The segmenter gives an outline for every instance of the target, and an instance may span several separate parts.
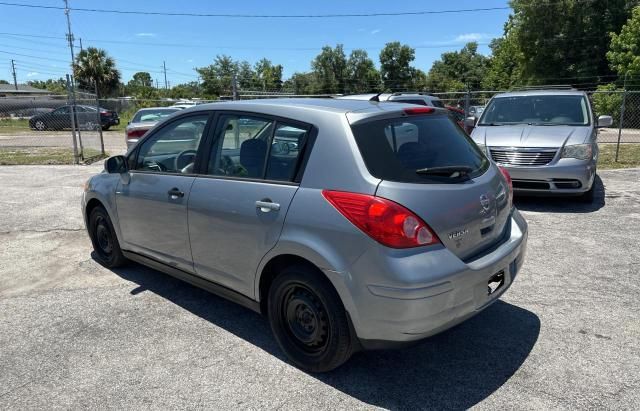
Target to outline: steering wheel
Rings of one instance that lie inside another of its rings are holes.
[[[188,149],[181,152],[175,157],[174,164],[174,169],[177,170],[181,170],[191,163],[193,163],[194,162],[197,151],[192,149]],[[184,157],[188,155],[192,155],[193,157],[192,161],[189,163],[185,164],[181,164],[182,157]]]

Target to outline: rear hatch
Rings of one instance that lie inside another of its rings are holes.
[[[353,133],[366,166],[372,175],[382,180],[377,189],[376,195],[397,202],[420,216],[433,230],[448,249],[464,261],[470,259],[504,240],[511,207],[509,200],[508,186],[500,171],[486,157],[473,142],[449,117],[443,109],[425,113],[406,108],[395,116],[354,117],[350,118]]]

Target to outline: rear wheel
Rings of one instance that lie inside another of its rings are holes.
[[[104,125],[103,127],[102,125],[102,130],[104,131],[108,131],[110,127],[110,125]]]
[[[314,372],[325,372],[336,368],[348,360],[353,350],[353,343],[346,312],[338,295],[329,282],[314,270],[303,265],[296,265],[284,269],[275,279],[269,291],[268,300],[268,315],[272,330],[280,346],[294,364],[303,369]]]
[[[44,131],[47,127],[44,121],[40,120],[36,120],[34,124],[34,128],[39,131]]]
[[[110,268],[114,268],[122,265],[127,262],[121,250],[111,221],[104,207],[98,206],[91,211],[89,218],[89,233],[97,259],[104,266]]]

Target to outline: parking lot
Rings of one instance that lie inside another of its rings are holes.
[[[87,166],[29,166],[0,168],[1,204],[0,229],[0,409],[55,408],[240,408],[334,409],[378,407],[396,409],[421,408],[557,408],[638,409],[640,405],[640,320],[640,286],[637,275],[640,264],[640,170],[602,171],[597,200],[590,206],[566,200],[520,199],[516,203],[531,224],[527,260],[517,281],[503,299],[473,319],[411,348],[397,351],[359,353],[336,372],[310,376],[290,365],[277,346],[266,320],[253,312],[137,264],[111,272],[92,260],[90,243],[82,224],[79,199],[83,182],[103,165]]]

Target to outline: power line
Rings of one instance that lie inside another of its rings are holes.
[[[304,18],[337,18],[360,17],[379,17],[402,16],[412,16],[442,14],[473,13],[480,12],[508,10],[512,8],[508,6],[501,6],[499,7],[492,7],[442,10],[428,10],[397,12],[350,13],[310,14],[240,14],[218,13],[199,13],[177,12],[161,12],[134,10],[102,9],[92,8],[68,8],[68,10],[80,12],[119,14],[145,15],[166,16],[199,17],[234,18],[291,18],[295,19]],[[29,8],[59,10],[65,10],[65,7],[6,2],[0,2],[0,5]]]

